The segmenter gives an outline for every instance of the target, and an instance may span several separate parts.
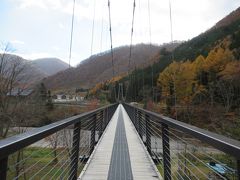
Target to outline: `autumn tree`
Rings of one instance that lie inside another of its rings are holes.
[[[227,65],[227,64],[231,62],[235,59],[232,53],[228,48],[218,47],[210,51],[204,62],[203,67],[204,71],[207,76],[207,79],[208,83],[206,86],[210,99],[210,103],[212,107],[214,103],[214,102],[219,100],[218,99],[217,93],[219,92],[220,96],[222,96],[222,98],[226,103],[226,96],[230,95],[231,92],[226,93],[226,83],[219,81],[220,79],[220,75],[219,73],[223,71]],[[229,98],[231,97],[227,97],[227,102],[229,102]],[[226,106],[229,107],[229,105]]]
[[[5,136],[6,138],[10,125],[14,122],[14,118],[16,118],[15,114],[16,106],[20,103],[20,99],[13,101],[10,97],[12,94],[14,89],[17,88],[20,83],[23,79],[24,77],[24,73],[26,69],[25,65],[18,57],[9,55],[8,53],[11,49],[9,45],[10,44],[8,44],[4,46],[3,52],[0,56],[0,125],[0,137],[4,138]]]
[[[218,73],[218,76],[219,74],[221,81],[220,79],[219,85],[223,86],[224,87],[220,87],[221,95],[227,113],[231,108],[239,107],[240,101],[240,62],[236,60],[227,64],[224,70]]]
[[[230,110],[239,98],[235,95],[239,93],[239,87],[235,84],[239,84],[240,78],[239,71],[240,73],[239,62],[240,61],[236,61],[232,53],[226,46],[222,45],[217,47],[210,51],[206,58],[201,55],[196,58],[193,62],[188,61],[182,62],[174,62],[167,67],[159,76],[158,81],[158,86],[162,88],[163,94],[166,98],[166,103],[168,107],[178,104],[179,105],[188,105],[192,103],[207,101],[211,103],[209,104],[213,107],[214,103],[218,103],[222,104],[225,108],[226,112]]]
[[[218,73],[224,70],[227,64],[234,60],[235,59],[232,53],[229,49],[225,49],[221,47],[217,48],[216,48],[210,51],[208,55],[204,61],[203,66],[204,71],[207,72],[208,72],[208,80],[209,82],[213,82],[217,80],[218,78]]]
[[[196,92],[198,91],[198,87],[195,79],[196,73],[194,67],[190,61],[185,61],[187,62],[174,62],[167,67],[162,73],[160,73],[158,80],[157,85],[162,88],[162,92],[164,96],[168,98],[173,99],[173,96],[176,96],[176,103],[183,104],[187,104],[191,102],[191,100]]]
[[[221,78],[225,80],[230,81],[236,84],[240,84],[240,61],[239,61],[236,60],[231,62],[226,65],[223,71],[219,72],[219,76],[221,76]]]

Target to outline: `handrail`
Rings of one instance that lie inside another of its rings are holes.
[[[38,141],[50,135],[55,133],[60,130],[61,130],[70,125],[75,124],[79,122],[83,119],[99,112],[105,109],[112,107],[117,104],[112,104],[114,105],[110,105],[99,108],[95,110],[71,117],[42,127],[31,130],[21,134],[17,135],[1,140],[0,141],[0,160],[15,152],[20,149],[21,149]]]
[[[171,153],[175,154],[170,146],[170,140],[173,140],[172,137],[174,133],[171,132],[171,129],[178,131],[191,136],[229,155],[230,155],[236,159],[237,171],[237,175],[239,180],[240,180],[240,141],[235,140],[194,126],[176,120],[141,108],[125,103],[123,105],[131,119],[138,133],[144,142],[147,149],[152,158],[157,158],[158,163],[162,161],[161,165],[164,173],[164,179],[171,180],[173,175],[171,169],[171,161],[174,161],[171,156]],[[162,160],[159,160],[156,152],[152,151],[152,141],[151,143],[152,136],[156,136],[162,139]],[[208,175],[204,174],[199,168],[195,166],[195,167],[200,174],[204,175],[206,179]],[[194,154],[190,153],[192,157],[196,159],[200,162],[205,166],[204,162],[198,159]],[[186,159],[191,165],[195,165],[188,159],[183,156],[181,157]],[[220,178],[227,179],[222,175],[215,172]],[[182,142],[186,143],[185,139],[179,138]],[[143,136],[146,136],[144,141]],[[192,171],[191,174],[195,175]],[[184,170],[183,173],[186,175]],[[174,136],[178,138],[175,134]]]
[[[206,130],[197,127],[183,122],[178,121],[173,119],[144,109],[128,104],[124,103],[124,105],[137,109],[152,117],[156,118],[156,121],[163,123],[169,126],[170,127],[180,130],[204,142],[205,142],[218,149],[237,158],[239,161],[240,159],[240,141],[235,140]]]

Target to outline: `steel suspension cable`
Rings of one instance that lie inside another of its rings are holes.
[[[169,11],[170,15],[169,13],[170,22],[170,26],[171,38],[171,43],[173,43],[173,33],[172,20],[172,13],[171,0],[169,0]]]
[[[148,20],[149,30],[149,34],[150,46],[150,48],[152,44],[152,40],[151,27],[151,20],[150,7],[150,1],[148,0]]]
[[[104,23],[103,19],[104,17],[103,14],[104,14],[103,11],[104,13],[103,8],[105,6],[102,6],[102,13],[101,26],[101,33],[100,46],[100,53],[102,53],[103,37],[103,23],[104,25],[103,21]],[[103,4],[104,4],[104,3],[103,2]]]
[[[142,18],[141,14],[142,10],[141,9],[141,5],[140,0],[138,0],[138,6],[139,14],[138,12],[139,16],[139,25],[138,30],[139,28],[139,34],[142,35],[143,35],[143,33],[142,29],[143,29],[141,20]],[[144,69],[143,67],[142,69],[141,71],[142,75],[142,92],[143,90],[142,94],[143,100],[145,96],[145,90],[144,86],[145,84]],[[146,61],[144,64],[143,62],[143,66],[144,68],[145,67]]]
[[[108,0],[108,6],[109,20],[109,26],[110,40],[111,54],[112,68],[112,75],[113,79],[115,75],[114,68],[114,62],[113,59],[114,61],[113,56],[114,58],[113,53],[113,47],[112,43],[113,45],[112,40],[112,32],[111,17],[111,11],[110,0]]]
[[[75,9],[75,0],[73,0],[73,4],[72,15],[72,20],[71,27],[70,40],[69,55],[69,69],[71,66],[70,64],[71,60],[72,46],[73,35],[74,23]]]
[[[130,75],[130,71],[132,56],[132,41],[133,39],[134,25],[135,9],[136,5],[136,1],[134,0],[133,1],[133,6],[132,17],[131,30],[130,45],[129,52],[128,67],[128,78]],[[125,101],[127,98],[128,92],[130,81],[130,77],[129,80],[129,84],[128,82],[126,90]],[[135,67],[135,62],[134,65]]]
[[[151,25],[151,20],[150,1],[148,0],[148,19],[149,33],[149,39],[150,53],[152,53],[152,40]],[[153,85],[154,87],[153,82],[153,66],[151,63],[151,81],[152,95],[152,100],[154,103],[154,89]]]
[[[173,45],[173,33],[172,18],[172,9],[171,0],[169,0],[169,13],[170,25],[171,41],[172,47]],[[176,81],[175,83],[176,76],[176,72],[174,72],[174,77],[173,81],[174,87],[174,107],[176,115],[176,120],[178,119],[178,115],[176,105],[177,101],[176,88]],[[174,54],[172,50],[172,55],[171,59],[172,57],[172,63],[174,60]]]
[[[112,70],[112,79],[114,80],[115,75],[114,64],[113,48],[112,34],[112,30],[111,17],[111,11],[110,0],[108,0],[108,5],[109,21],[109,28],[110,38],[111,50],[111,54]],[[116,99],[116,83],[114,82],[113,81],[114,85],[114,89],[113,93],[114,91],[114,97],[116,102],[117,97]]]
[[[135,0],[133,2],[133,6],[132,21],[131,33],[130,44],[129,56],[128,69],[128,74],[130,71],[130,67],[132,56],[132,44],[133,34],[134,28],[134,24],[135,10],[136,4]]]
[[[93,53],[93,47],[94,35],[95,21],[95,13],[96,9],[95,11],[96,7],[96,0],[94,0],[94,4],[93,15],[92,28],[92,35],[91,39],[92,37],[91,42],[91,57]]]

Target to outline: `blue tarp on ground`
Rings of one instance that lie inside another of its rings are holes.
[[[212,169],[220,174],[225,175],[223,174],[230,173],[235,173],[235,170],[229,167],[225,164],[211,163],[211,162],[206,164]]]
[[[226,166],[220,164],[214,163],[216,164],[212,165],[209,163],[207,163],[208,166],[217,172],[221,174],[226,174],[228,170],[226,167]]]

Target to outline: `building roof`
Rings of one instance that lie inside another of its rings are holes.
[[[8,91],[7,96],[29,96],[31,93],[32,95],[33,89],[22,89],[18,88],[16,89],[12,89],[9,93]]]

